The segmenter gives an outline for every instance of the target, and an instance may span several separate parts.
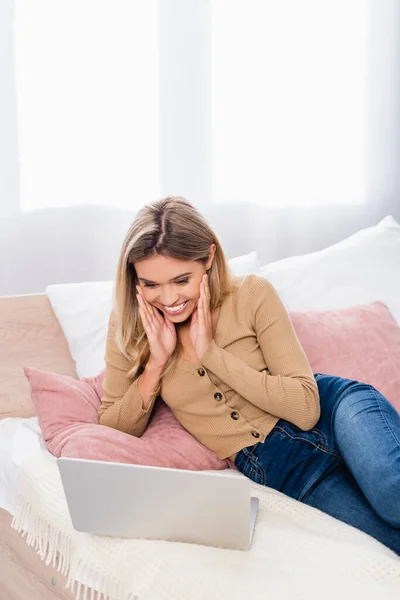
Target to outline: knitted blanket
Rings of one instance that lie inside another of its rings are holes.
[[[77,532],[72,525],[56,461],[49,452],[28,459],[21,467],[15,515],[11,526],[24,535],[27,543],[35,548],[43,561],[54,566],[67,577],[67,585],[78,599],[141,600],[189,600],[289,599],[370,598],[398,599],[400,595],[400,559],[391,551],[369,536],[315,509],[268,488],[253,484],[251,492],[261,500],[251,550],[246,552],[174,542],[113,538]]]

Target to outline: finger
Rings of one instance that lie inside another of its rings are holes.
[[[141,304],[147,316],[149,324],[151,325],[153,329],[160,323],[157,318],[156,313],[157,312],[154,306],[149,303],[144,297],[140,286],[136,286],[138,293],[138,300]]]
[[[204,284],[204,276],[200,284],[200,293],[199,304],[201,304],[204,300],[205,291]]]
[[[206,273],[204,278],[205,286],[205,293],[207,304],[210,305],[210,293],[208,276]]]
[[[209,313],[210,318],[211,320],[211,294],[209,284],[209,278],[207,274],[206,277],[206,283],[207,301],[207,305]]]
[[[168,319],[167,320],[167,315],[162,315],[157,308],[149,303],[147,303],[149,308],[149,310],[152,316],[154,327],[163,327],[165,322],[170,321],[171,323],[173,322]]]
[[[139,312],[144,330],[147,337],[151,334],[151,330],[149,325],[147,317],[143,310],[141,306],[139,306]]]
[[[198,309],[202,301],[202,283],[200,283],[199,290],[199,297],[197,301],[196,311],[198,311]]]
[[[202,284],[203,288],[202,301],[203,317],[206,318],[209,311],[209,306],[208,301],[207,290],[206,281],[204,280]]]
[[[138,302],[139,312],[143,320],[146,320],[146,324],[148,322],[148,318],[147,314],[143,300],[139,295],[137,298]]]
[[[158,309],[152,305],[154,316],[157,322],[160,326],[162,326],[166,320],[160,313]]]
[[[138,295],[138,301],[139,305],[142,310],[142,314],[144,315],[149,332],[151,331],[151,332],[155,331],[154,321],[152,316],[148,308],[148,304],[144,298],[140,295]]]
[[[159,323],[156,317],[155,313],[155,309],[150,303],[146,302],[146,306],[148,313],[148,317],[152,327],[153,331],[155,331],[160,328],[159,327]]]
[[[191,324],[195,324],[198,320],[198,310],[197,308],[192,312]]]
[[[144,297],[141,289],[140,286],[136,286],[137,293],[136,298],[139,304],[140,300],[143,308],[145,308],[145,299]]]
[[[201,292],[197,308],[197,319],[200,325],[202,325],[203,321],[204,305],[204,303],[203,292]]]
[[[207,309],[207,307],[209,299],[208,289],[207,280],[207,276],[205,275],[203,283],[203,291],[204,305],[204,309]]]
[[[203,292],[202,315],[202,319],[203,327],[208,330],[211,326],[211,316],[210,303],[209,296],[207,292],[207,285],[206,276],[203,285]]]
[[[175,324],[171,321],[169,319],[165,319],[165,323],[170,332],[175,335],[176,333]]]
[[[205,278],[206,286],[206,291],[208,302],[210,302],[211,297],[209,285],[209,279],[207,273]]]

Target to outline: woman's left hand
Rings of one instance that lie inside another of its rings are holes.
[[[200,286],[200,295],[196,309],[192,315],[190,329],[190,339],[200,362],[203,355],[212,341],[213,337],[210,302],[210,293],[208,285],[208,278],[207,274],[204,274]]]

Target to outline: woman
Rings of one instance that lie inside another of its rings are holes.
[[[265,279],[254,274],[239,278],[231,276],[223,251],[216,236],[197,210],[185,198],[169,197],[140,209],[123,243],[117,271],[114,308],[111,315],[107,340],[104,394],[99,412],[100,423],[140,437],[146,427],[157,396],[161,395],[179,421],[193,436],[223,459],[229,458],[237,469],[256,482],[273,488],[304,503],[317,508],[371,535],[400,555],[400,416],[391,404],[371,385],[323,374],[313,374],[286,310],[271,284]]]

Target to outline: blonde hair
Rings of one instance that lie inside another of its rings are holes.
[[[182,260],[197,261],[205,265],[208,261],[211,244],[215,244],[216,248],[213,261],[208,273],[211,311],[220,306],[227,295],[237,287],[221,246],[215,234],[197,209],[185,198],[177,196],[170,196],[145,206],[140,210],[129,229],[123,242],[117,268],[114,301],[115,335],[117,347],[132,364],[132,368],[128,372],[128,376],[134,379],[142,373],[150,355],[149,344],[141,322],[136,296],[138,280],[134,263],[158,254]],[[178,343],[162,374],[165,375],[173,369],[178,358],[179,346]]]

